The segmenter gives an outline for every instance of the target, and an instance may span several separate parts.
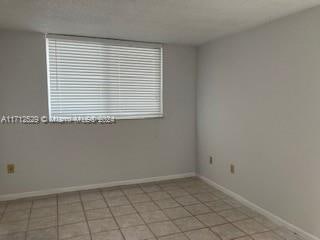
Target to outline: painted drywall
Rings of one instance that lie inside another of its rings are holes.
[[[274,22],[255,29],[218,40],[204,45],[199,50],[198,59],[197,106],[198,170],[200,174],[231,190],[289,222],[320,238],[320,173],[320,124],[320,36],[319,26],[320,18],[320,8],[315,8]],[[209,165],[209,157],[212,153],[216,157],[213,166]],[[229,168],[231,163],[235,164],[235,175],[230,174]]]
[[[195,48],[175,45],[164,45],[164,118],[139,120],[122,120],[113,125],[23,125],[19,124],[9,125],[0,125],[0,159],[1,163],[0,182],[0,195],[7,194],[100,183],[170,175],[195,171],[195,101],[196,53]],[[1,31],[0,39],[0,115],[48,115],[45,42],[43,34],[34,33]],[[16,173],[12,175],[6,175],[4,167],[6,163],[16,163]]]

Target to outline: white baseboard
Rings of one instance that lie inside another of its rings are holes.
[[[195,172],[191,172],[187,173],[179,174],[164,176],[152,177],[148,178],[136,179],[120,181],[115,181],[104,183],[93,184],[89,185],[77,186],[58,188],[28,192],[10,194],[0,195],[0,201],[5,201],[31,197],[35,197],[53,194],[68,192],[87,190],[101,188],[119,186],[123,185],[138,184],[151,182],[169,180],[183,178],[196,176]]]
[[[311,234],[296,226],[279,217],[275,215],[269,211],[262,208],[246,199],[240,195],[222,186],[207,178],[199,175],[197,176],[210,185],[220,190],[231,197],[232,197],[240,202],[244,205],[251,209],[252,209],[271,220],[272,221],[278,224],[286,227],[292,231],[299,235],[305,240],[320,240],[320,238],[316,237],[315,235]]]

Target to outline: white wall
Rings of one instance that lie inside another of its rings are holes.
[[[195,103],[196,53],[194,48],[181,46],[167,45],[164,48],[164,111],[165,117],[161,119],[137,120],[123,120],[114,125],[34,125],[0,125],[0,159],[1,163],[0,180],[0,194],[18,193],[37,190],[99,183],[106,182],[193,172],[195,168]],[[11,32],[1,31],[0,36],[0,115],[6,114],[21,115],[47,115],[47,98],[45,52],[45,45],[44,36],[40,34],[23,32]],[[13,176],[6,175],[4,166],[7,162],[16,163],[16,172]]]
[[[308,232],[320,237],[320,126],[320,7],[269,24],[250,31],[238,34],[204,45],[199,49],[198,62],[197,106],[198,154],[198,171],[203,175],[226,187]],[[235,176],[229,173],[229,164],[234,162],[236,169]],[[215,155],[215,163],[210,168],[208,157],[211,153]]]

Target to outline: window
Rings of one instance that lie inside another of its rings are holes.
[[[163,116],[162,103],[162,45],[133,42],[110,40],[94,38],[74,37],[54,35],[47,35],[46,39],[47,47],[48,83],[49,117],[59,119],[78,117],[114,117],[117,119],[129,119],[159,117]]]

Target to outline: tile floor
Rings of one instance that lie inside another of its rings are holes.
[[[185,179],[116,187],[53,195],[43,197],[5,202],[0,202],[0,240],[146,240],[153,239],[164,240],[230,240],[234,239],[245,240],[300,240],[299,236],[277,225],[216,189],[197,178],[185,178]]]

